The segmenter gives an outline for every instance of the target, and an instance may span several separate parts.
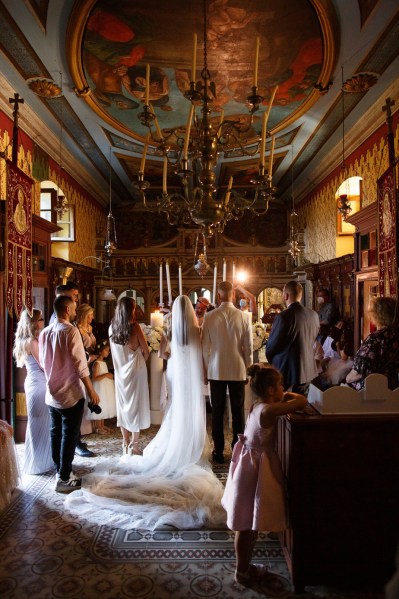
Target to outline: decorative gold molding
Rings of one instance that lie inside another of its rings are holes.
[[[347,79],[343,84],[342,89],[345,93],[365,93],[378,82],[379,74],[371,72],[360,72],[354,74],[351,78]]]
[[[62,96],[62,88],[58,85],[51,79],[43,77],[35,77],[29,79],[26,81],[28,86],[34,93],[40,97],[47,98],[54,98]]]

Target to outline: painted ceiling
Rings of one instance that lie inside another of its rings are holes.
[[[196,79],[200,79],[203,59],[203,0],[35,0],[3,0],[0,5],[0,107],[11,116],[12,108],[8,103],[8,96],[16,91],[26,100],[20,116],[20,124],[41,148],[57,159],[60,133],[62,126],[65,165],[103,204],[107,205],[110,170],[115,205],[130,208],[137,205],[137,195],[132,186],[137,176],[146,130],[138,118],[143,109],[146,64],[150,65],[150,100],[162,131],[172,142],[175,132],[184,133],[190,104],[184,96],[192,77],[193,33],[198,35]],[[399,14],[396,0],[225,0],[207,0],[207,64],[214,86],[211,119],[216,124],[223,115],[241,128],[240,141],[251,152],[259,139],[261,113],[268,108],[273,88],[278,86],[268,122],[268,133],[277,136],[273,169],[278,198],[290,202],[294,174],[297,199],[310,191],[323,175],[321,164],[338,165],[341,159],[342,119],[344,115],[346,135],[355,137],[363,115],[378,102],[382,105],[397,80],[399,47]],[[259,156],[249,157],[231,148],[220,155],[217,173],[218,185],[225,186],[231,174],[237,186],[245,189],[257,168]],[[162,163],[155,134],[147,155],[146,174],[155,192],[162,187]],[[256,37],[260,39],[258,78],[258,91],[264,99],[251,122],[247,100],[253,84]],[[356,77],[359,73],[374,74],[370,86],[356,88]],[[351,93],[346,93],[343,112],[341,87],[348,80]],[[382,112],[369,128],[385,121]],[[172,187],[180,184],[171,178]]]

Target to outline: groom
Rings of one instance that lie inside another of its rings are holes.
[[[221,303],[218,308],[205,314],[202,330],[202,348],[205,384],[210,383],[212,410],[212,434],[214,445],[213,460],[218,463],[224,463],[224,435],[223,428],[227,387],[229,392],[232,417],[233,433],[232,448],[236,442],[239,434],[244,432],[244,407],[246,375],[246,368],[252,364],[253,343],[252,338],[252,329],[247,315],[236,308],[233,303],[233,287],[231,283],[224,281],[218,285],[218,297]]]

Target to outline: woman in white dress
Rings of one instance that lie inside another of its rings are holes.
[[[27,374],[24,385],[28,418],[25,441],[25,450],[22,471],[27,474],[38,474],[46,472],[54,468],[51,452],[50,435],[50,418],[48,408],[45,403],[46,383],[45,376],[39,362],[38,337],[45,324],[40,310],[34,309],[31,318],[26,310],[23,310],[17,327],[13,353],[18,367],[26,367]]]
[[[149,355],[149,348],[141,328],[135,318],[136,303],[134,299],[129,297],[123,297],[118,301],[113,319],[109,329],[109,335],[113,362],[114,366],[117,424],[121,429],[123,440],[122,450],[124,454],[135,455],[140,455],[139,442],[140,430],[148,428],[150,424],[149,394],[146,361]]]
[[[86,489],[69,495],[66,504],[71,510],[95,522],[126,529],[139,528],[154,529],[166,524],[180,529],[206,526],[224,526],[225,515],[220,503],[223,492],[223,486],[213,473],[209,463],[210,446],[206,433],[206,417],[203,390],[203,370],[199,328],[190,299],[186,296],[178,296],[173,303],[172,314],[172,331],[167,369],[173,391],[169,408],[158,433],[145,449],[142,456],[127,456],[117,461],[109,460],[99,464],[91,475],[85,478]]]

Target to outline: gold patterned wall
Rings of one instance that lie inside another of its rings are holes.
[[[305,260],[316,263],[336,258],[337,214],[335,195],[337,190],[342,181],[342,176],[339,170],[335,176],[326,178],[324,183],[318,187],[317,191],[306,198],[298,208],[298,226],[305,231],[305,250],[304,254]],[[346,160],[347,172],[346,177],[358,176],[362,178],[362,209],[377,200],[377,180],[385,172],[389,164],[388,148],[386,138],[386,125],[383,125],[378,132],[365,143],[364,151],[360,150]],[[399,145],[399,125],[395,130],[395,146],[397,154]]]

